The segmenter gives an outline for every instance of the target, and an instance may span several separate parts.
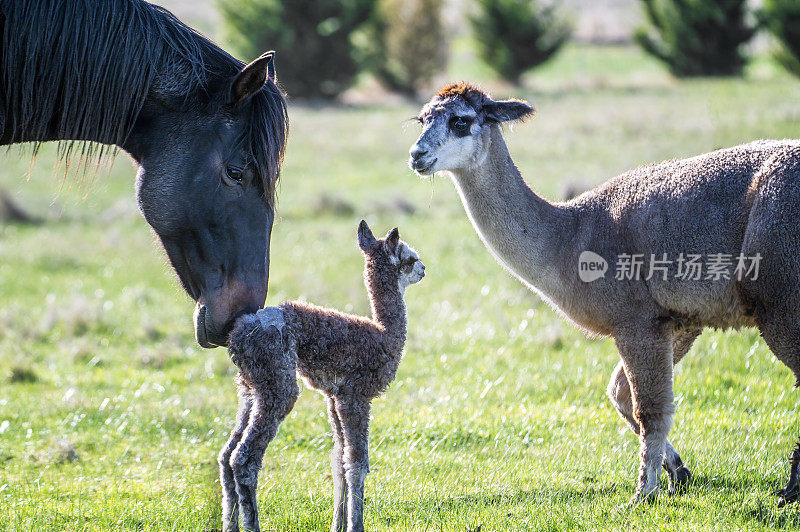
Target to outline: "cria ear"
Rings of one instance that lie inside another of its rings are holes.
[[[484,105],[483,110],[486,115],[487,120],[497,122],[515,121],[527,119],[535,114],[534,108],[526,101],[514,99],[493,102],[493,101],[488,102]]]
[[[399,231],[397,227],[395,227],[388,232],[384,242],[387,250],[391,254],[395,254],[397,250],[399,242]]]
[[[244,101],[260,90],[269,80],[275,81],[275,72],[273,59],[276,52],[270,50],[244,67],[235,77],[232,83],[230,95],[230,101],[235,104]]]
[[[371,230],[365,220],[361,220],[358,229],[357,237],[359,246],[362,251],[368,251],[374,248],[377,242]]]

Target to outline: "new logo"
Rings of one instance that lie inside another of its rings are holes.
[[[603,257],[591,251],[584,251],[579,255],[578,266],[578,274],[581,281],[589,283],[603,277],[608,269],[608,263]]]

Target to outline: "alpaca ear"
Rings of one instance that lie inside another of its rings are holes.
[[[366,252],[370,250],[374,247],[377,242],[371,230],[365,220],[362,220],[359,225],[358,230],[357,236],[358,240],[358,244],[361,250]]]
[[[395,227],[387,233],[385,240],[385,244],[387,251],[391,254],[395,254],[399,243],[399,231],[397,227]]]
[[[276,52],[270,50],[244,67],[235,77],[232,83],[230,95],[230,101],[235,104],[246,100],[258,91],[270,80],[275,81],[275,71],[273,59]]]
[[[526,119],[535,115],[535,109],[526,101],[515,99],[511,99],[496,102],[492,101],[488,102],[484,105],[483,110],[486,114],[487,120],[500,123],[508,121],[516,121]]]

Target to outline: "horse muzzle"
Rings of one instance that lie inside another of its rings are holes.
[[[201,302],[197,302],[194,313],[194,322],[196,339],[199,345],[205,348],[213,348],[229,345],[229,335],[237,319],[242,315],[256,313],[263,305],[263,301],[266,296],[259,293],[250,301],[237,301],[237,305],[231,309],[229,305],[221,306],[215,306]],[[255,300],[261,301],[259,305]],[[219,305],[220,301],[215,301]]]
[[[205,325],[205,318],[207,310],[207,307],[198,303],[195,308],[193,318],[196,339],[199,345],[204,348],[212,348],[217,346],[210,343],[208,339],[208,334]]]
[[[201,347],[206,348],[214,348],[227,345],[227,338],[225,334],[216,331],[208,325],[207,316],[208,310],[206,306],[198,303],[195,308],[193,319],[194,323],[196,340]]]

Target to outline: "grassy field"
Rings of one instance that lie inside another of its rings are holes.
[[[411,335],[396,383],[374,404],[366,524],[370,530],[424,531],[565,530],[758,530],[800,528],[800,505],[776,509],[773,491],[784,484],[790,448],[799,433],[793,377],[776,361],[755,332],[705,332],[676,373],[677,416],[671,439],[696,475],[687,493],[631,510],[617,509],[633,494],[638,445],[603,395],[617,356],[611,340],[587,340],[496,265],[471,228],[450,183],[441,178],[421,182],[405,166],[406,151],[417,135],[415,103],[355,107],[291,107],[292,129],[273,236],[269,304],[294,296],[356,312],[368,311],[354,230],[364,216],[378,232],[399,224],[402,236],[418,249],[429,270],[424,282],[407,290]],[[29,162],[23,150],[3,154],[0,182],[27,209],[47,219],[42,226],[0,225],[0,530],[128,530],[132,531],[217,530],[220,522],[215,456],[232,424],[236,407],[231,365],[224,350],[202,350],[193,343],[190,301],[181,291],[133,202],[133,167],[124,155],[94,179],[65,181],[53,172],[54,150],[46,148],[26,181]],[[594,184],[641,163],[694,154],[759,138],[797,137],[800,125],[800,85],[765,60],[756,61],[745,79],[675,82],[635,49],[573,47],[531,78],[524,92],[489,83],[496,95],[527,97],[540,109],[536,120],[505,133],[513,154],[532,187],[553,199],[568,182]],[[331,446],[321,398],[306,390],[268,451],[261,477],[260,499],[264,529],[299,531],[326,530],[333,511],[327,455]],[[456,53],[453,75],[473,78],[484,72]],[[398,206],[400,198],[414,207],[414,213]]]

